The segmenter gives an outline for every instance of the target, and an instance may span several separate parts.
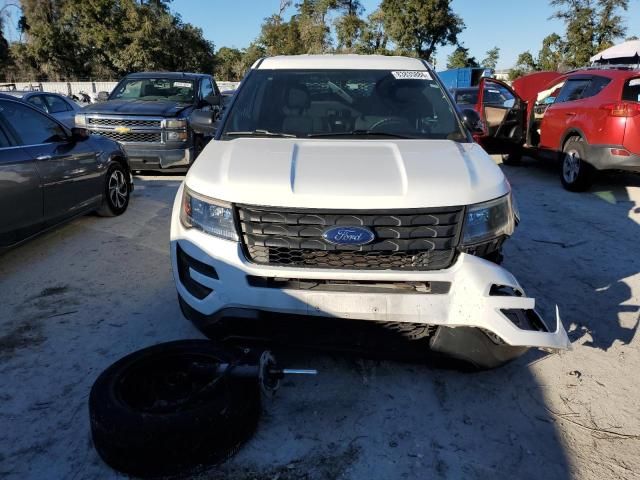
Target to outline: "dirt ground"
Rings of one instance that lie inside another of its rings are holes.
[[[287,381],[274,400],[268,400],[258,432],[233,460],[217,469],[201,474],[201,478],[224,479],[569,479],[592,480],[640,478],[640,337],[637,333],[640,304],[640,175],[607,175],[587,195],[563,191],[554,167],[531,161],[520,167],[504,167],[519,203],[523,223],[506,247],[505,267],[512,271],[549,319],[557,302],[574,349],[561,355],[532,351],[503,369],[473,374],[426,365],[360,359],[336,354],[310,354],[288,360],[298,367],[319,368],[320,376]],[[97,375],[116,359],[134,350],[166,340],[201,337],[179,312],[168,257],[168,231],[171,202],[182,177],[138,177],[129,212],[117,219],[86,216],[0,256],[0,479],[96,479],[123,478],[102,463],[91,445],[87,407],[88,392]]]

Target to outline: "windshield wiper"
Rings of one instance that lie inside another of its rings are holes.
[[[315,134],[309,134],[308,137],[311,138],[332,137],[345,136],[380,136],[403,139],[410,139],[415,137],[387,132],[361,129],[362,130],[355,130],[344,132],[319,133]]]
[[[278,132],[272,132],[267,130],[261,129],[257,129],[252,131],[239,131],[225,132],[223,136],[263,136],[276,137],[297,138],[297,136],[293,134]]]

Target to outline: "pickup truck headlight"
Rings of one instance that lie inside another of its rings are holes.
[[[179,129],[186,128],[187,126],[187,120],[185,119],[166,119],[165,122],[165,128],[174,129]]]
[[[86,117],[86,115],[80,113],[75,115],[75,125],[76,127],[85,128],[87,124]]]
[[[516,215],[513,205],[511,194],[509,194],[491,201],[473,205],[468,208],[464,228],[463,245],[469,245],[478,243],[505,235],[512,235],[514,231],[516,223]]]
[[[233,215],[233,211],[230,204],[225,202],[204,197],[195,194],[185,188],[183,195],[181,212],[180,217],[182,224],[187,228],[195,228],[216,237],[234,241],[238,241],[238,237],[235,226]]]

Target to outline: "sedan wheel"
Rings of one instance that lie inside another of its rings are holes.
[[[125,212],[128,206],[130,195],[130,184],[127,178],[128,174],[120,163],[113,163],[109,168],[105,176],[104,199],[103,204],[98,211],[98,214],[102,216],[118,216]]]

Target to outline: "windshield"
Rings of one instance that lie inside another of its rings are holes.
[[[323,137],[357,135],[384,138],[390,136],[405,138],[467,140],[447,95],[427,71],[343,70],[255,70],[249,76],[240,90],[225,123],[221,138],[232,138],[236,135],[279,135],[301,137]]]
[[[153,101],[163,100],[188,103],[192,103],[194,100],[195,89],[193,80],[161,78],[146,78],[144,79],[126,79],[117,85],[110,98],[111,100],[118,99],[144,100]]]

